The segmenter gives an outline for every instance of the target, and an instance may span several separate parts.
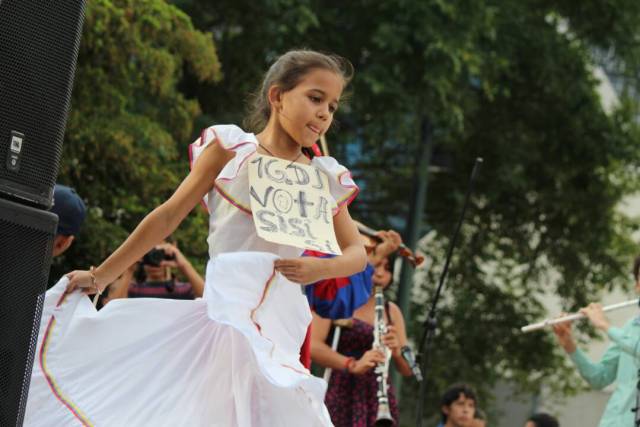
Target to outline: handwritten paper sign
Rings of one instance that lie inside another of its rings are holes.
[[[251,210],[258,235],[266,241],[338,255],[342,255],[334,232],[332,211],[337,206],[329,191],[329,182],[325,173],[315,167],[282,160],[274,157],[257,154],[248,162]]]

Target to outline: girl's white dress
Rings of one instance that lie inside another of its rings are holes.
[[[309,374],[299,361],[299,353],[311,316],[309,305],[299,286],[273,270],[273,261],[279,257],[287,258],[301,256],[301,249],[267,242],[257,236],[251,215],[248,190],[247,160],[256,152],[257,138],[233,125],[209,127],[191,147],[191,162],[195,162],[206,146],[216,140],[237,153],[216,178],[214,188],[207,196],[205,202],[211,215],[208,239],[210,260],[207,266],[204,298],[193,301],[150,299],[116,299],[97,312],[87,297],[77,292],[66,294],[67,279],[63,279],[46,293],[25,418],[25,426],[107,426],[120,427],[143,426],[191,427],[206,426],[326,426],[332,423],[323,402],[326,382]],[[332,194],[339,207],[355,198],[357,189],[347,170],[330,157],[315,157],[311,163],[328,174]]]

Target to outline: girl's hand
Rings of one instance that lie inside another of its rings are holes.
[[[383,241],[377,245],[375,249],[376,255],[384,258],[397,250],[402,242],[402,238],[397,232],[393,230],[387,231],[378,231],[377,236]]]
[[[394,325],[389,325],[387,328],[387,332],[382,338],[382,343],[391,350],[394,355],[400,354],[400,342],[397,331]]]
[[[96,283],[95,285],[92,275],[91,271],[80,270],[76,270],[72,272],[65,275],[69,280],[67,287],[67,291],[71,292],[77,289],[79,289],[84,293],[88,295],[98,293],[100,293],[105,289]]]
[[[576,345],[572,335],[572,323],[571,321],[552,325],[553,330],[560,345],[562,346],[566,353],[570,354],[576,351]],[[567,315],[563,313],[561,316]]]
[[[598,303],[590,303],[587,307],[580,309],[580,313],[581,313],[588,317],[591,322],[596,328],[601,330],[606,331],[610,326],[609,322],[604,313],[602,309],[602,305]]]
[[[313,257],[299,257],[301,258],[287,259],[279,259],[274,261],[274,266],[276,270],[282,274],[288,279],[293,282],[305,285],[313,283],[325,278],[323,266],[324,260]]]
[[[368,351],[349,368],[349,373],[357,375],[361,375],[366,373],[380,363],[384,363],[385,359],[384,355],[381,351],[376,349],[373,349]]]

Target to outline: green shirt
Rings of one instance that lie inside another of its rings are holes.
[[[631,410],[635,408],[637,391],[638,373],[640,366],[640,316],[627,322],[623,328],[611,327],[606,332],[612,343],[608,348],[599,363],[593,363],[579,348],[569,356],[577,367],[581,376],[595,389],[601,389],[616,381],[617,385],[607,405],[598,427],[634,427],[634,414]]]

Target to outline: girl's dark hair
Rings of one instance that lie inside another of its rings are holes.
[[[392,279],[391,279],[393,282],[393,278],[395,273],[395,267],[396,259],[398,259],[398,255],[399,256],[397,251],[394,252],[388,255],[387,259],[388,263],[388,269],[391,274]]]
[[[343,78],[345,86],[349,83],[353,75],[353,66],[349,61],[342,57],[332,54],[326,54],[311,50],[303,49],[299,50],[292,50],[280,56],[271,66],[264,76],[262,83],[257,92],[250,96],[248,112],[243,124],[247,130],[257,133],[263,130],[271,116],[271,107],[268,97],[268,92],[271,86],[278,86],[282,92],[286,92],[294,88],[306,74],[315,69],[322,69],[332,71]]]

